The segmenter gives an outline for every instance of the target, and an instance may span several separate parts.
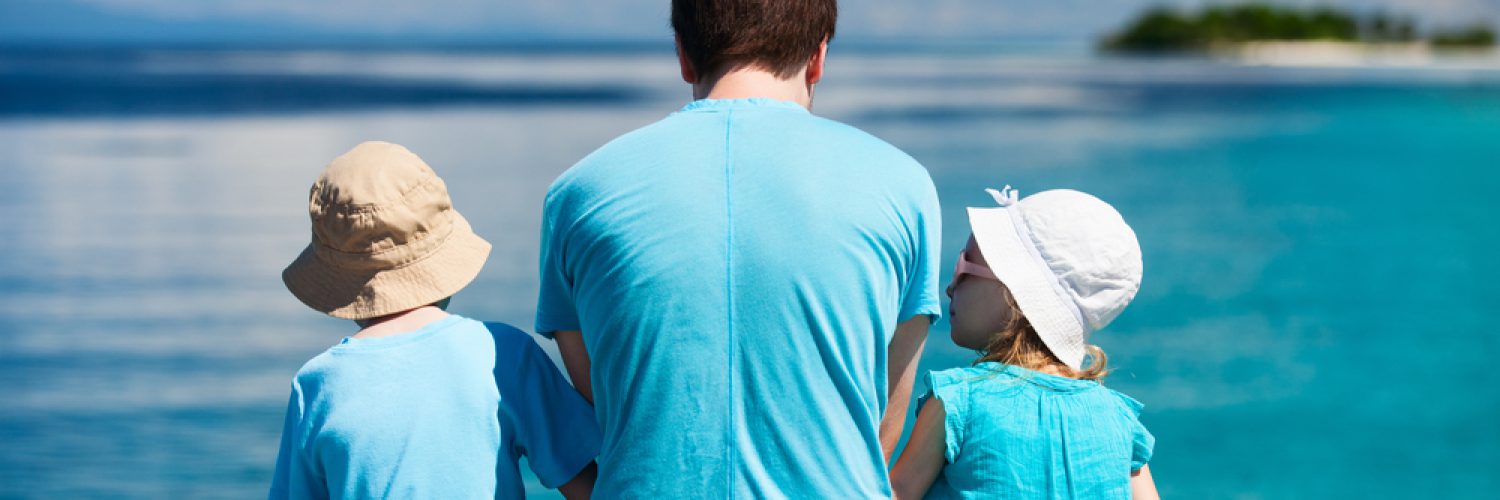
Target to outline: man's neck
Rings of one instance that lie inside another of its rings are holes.
[[[806,83],[805,75],[800,73],[787,79],[782,79],[770,72],[753,68],[739,68],[727,72],[717,78],[694,85],[694,99],[724,99],[765,98],[783,101],[795,102],[805,108],[811,109],[812,99],[812,90]]]

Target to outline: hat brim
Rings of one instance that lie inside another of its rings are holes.
[[[1031,242],[1023,241],[1023,231],[1018,230],[1007,207],[989,208],[969,207],[968,211],[971,230],[985,260],[1001,282],[1006,286],[1043,342],[1058,359],[1073,369],[1080,369],[1086,352],[1086,330],[1058,291],[1058,279],[1031,247]]]
[[[469,284],[478,274],[487,260],[492,247],[488,242],[473,232],[467,221],[456,213],[452,232],[440,247],[422,259],[395,269],[383,270],[361,270],[336,267],[318,257],[313,246],[309,245],[282,273],[283,282],[291,293],[309,307],[337,318],[359,320],[379,317],[432,304],[455,294]]]

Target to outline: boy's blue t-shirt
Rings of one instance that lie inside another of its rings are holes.
[[[543,485],[554,489],[570,480],[596,457],[600,438],[592,410],[530,336],[505,324],[483,323],[451,314],[412,333],[368,339],[348,338],[305,364],[293,381],[270,498],[519,498],[525,495],[517,461],[523,454]]]
[[[945,465],[925,497],[931,499],[1129,499],[1130,474],[1146,465],[1153,452],[1154,438],[1137,419],[1142,405],[1135,400],[1092,381],[1070,379],[988,361],[974,366],[933,372],[928,375],[929,395],[941,401],[945,412]]]
[[[565,172],[549,190],[544,211],[537,331],[580,330],[590,358],[595,407],[604,433],[596,494],[603,497],[714,498],[880,498],[891,494],[878,431],[887,403],[887,348],[897,324],[916,315],[939,316],[938,269],[941,222],[936,194],[926,169],[895,147],[849,126],[815,116],[794,103],[764,99],[698,100],[663,120],[616,139]]]

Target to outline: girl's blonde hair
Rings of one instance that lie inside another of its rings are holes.
[[[1010,308],[1011,313],[1009,321],[1001,330],[992,334],[984,354],[975,363],[996,362],[1038,371],[1051,365],[1069,378],[1100,381],[1108,375],[1107,356],[1102,349],[1094,345],[1086,345],[1087,365],[1080,370],[1075,370],[1060,361],[1047,347],[1023,313],[1011,293],[1006,288],[1000,287],[1006,306]]]

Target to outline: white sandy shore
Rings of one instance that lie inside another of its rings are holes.
[[[1220,47],[1211,51],[1214,55],[1248,65],[1269,66],[1324,67],[1441,67],[1487,69],[1500,68],[1500,51],[1493,48],[1469,49],[1436,49],[1426,42],[1396,43],[1370,43],[1323,41],[1259,41]]]

